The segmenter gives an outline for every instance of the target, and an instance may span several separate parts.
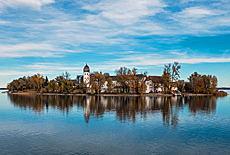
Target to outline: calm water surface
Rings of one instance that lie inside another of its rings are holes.
[[[0,154],[230,154],[230,96],[221,98],[209,97],[193,97],[189,98],[171,97],[88,97],[66,96],[21,96],[4,94],[0,93]]]

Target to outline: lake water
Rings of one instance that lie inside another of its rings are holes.
[[[188,98],[172,97],[88,97],[66,96],[21,96],[4,94],[0,92],[0,154],[230,154],[230,96],[218,98],[212,97],[192,97]]]

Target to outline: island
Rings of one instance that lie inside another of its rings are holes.
[[[226,92],[218,90],[217,85],[218,80],[216,76],[210,75],[202,75],[195,72],[188,77],[188,81],[179,80],[180,76],[179,71],[181,67],[177,61],[173,64],[168,64],[164,66],[163,72],[162,76],[147,75],[147,72],[140,74],[139,75],[136,68],[130,69],[123,67],[115,71],[116,75],[112,76],[108,73],[96,72],[90,73],[90,67],[86,64],[83,69],[83,75],[79,75],[74,79],[70,79],[70,75],[67,71],[60,76],[58,76],[54,79],[50,80],[49,81],[47,75],[45,78],[38,73],[32,76],[24,77],[26,76],[14,80],[8,84],[7,88],[9,91],[9,93],[19,94],[58,95],[89,95],[112,96],[180,96],[208,96],[212,95],[219,96],[224,96],[228,95]]]

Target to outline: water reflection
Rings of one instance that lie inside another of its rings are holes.
[[[105,113],[110,113],[115,115],[116,119],[121,122],[125,122],[130,121],[134,123],[136,122],[137,117],[146,118],[151,114],[159,114],[162,116],[163,124],[167,126],[177,127],[179,120],[179,112],[184,110],[184,107],[188,107],[189,111],[192,115],[196,115],[201,113],[207,115],[211,114],[215,114],[216,108],[216,97],[191,97],[187,98],[175,97],[117,97],[79,96],[33,96],[15,95],[9,94],[8,96],[11,102],[14,106],[19,107],[26,110],[28,109],[40,114],[44,113],[44,110],[48,112],[51,108],[56,109],[64,114],[68,115],[70,111],[73,107],[77,107],[78,110],[84,110],[84,118],[87,124],[93,118],[98,119],[103,117]]]

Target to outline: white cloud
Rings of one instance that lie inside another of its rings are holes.
[[[32,57],[30,56],[39,57],[48,57],[52,56],[55,57],[59,53],[55,52],[56,50],[52,45],[44,43],[39,44],[31,43],[21,43],[23,44],[9,45],[11,44],[4,45],[0,45],[0,53],[1,57]]]
[[[4,20],[0,20],[0,25],[10,24],[11,22],[6,21]]]
[[[30,20],[30,14],[28,17],[23,14],[24,19],[16,22],[9,20],[11,28],[19,28],[24,30],[17,32],[10,36],[14,39],[14,35],[24,38],[33,40],[40,39],[50,43],[43,45],[30,45],[24,44],[11,46],[9,45],[0,45],[0,51],[3,57],[16,57],[37,56],[41,55],[42,57],[55,56],[60,56],[60,51],[65,52],[74,52],[77,48],[64,51],[61,44],[67,44],[73,46],[79,46],[83,44],[93,44],[93,46],[109,46],[113,44],[121,45],[121,44],[130,46],[139,44],[139,40],[134,37],[157,35],[163,36],[172,35],[182,35],[186,34],[195,35],[225,33],[227,32],[224,30],[220,30],[215,27],[222,26],[229,26],[230,22],[225,10],[220,11],[218,8],[213,9],[208,6],[204,6],[190,7],[186,8],[180,12],[175,13],[168,11],[166,12],[164,9],[170,10],[170,6],[167,6],[163,1],[159,0],[154,1],[150,0],[124,0],[112,1],[102,0],[92,5],[86,4],[82,4],[82,8],[93,13],[85,13],[77,14],[65,13],[60,10],[53,8],[43,8],[39,15],[42,16],[34,16],[34,19]],[[54,1],[50,0],[46,1],[37,0],[31,1],[21,0],[23,1],[16,0],[15,3],[38,6],[49,4]],[[13,6],[13,1],[9,0],[7,2],[7,6]],[[161,14],[162,19],[156,19],[157,14]],[[8,38],[10,33],[3,32]],[[7,1],[0,1],[0,5]],[[86,45],[84,51],[88,50]],[[169,22],[168,17],[171,17]],[[164,39],[160,38],[161,42]],[[3,51],[9,51],[8,53]]]
[[[67,55],[65,54],[76,53],[80,53],[87,52],[87,50],[83,50],[79,48],[77,50],[73,49],[74,50],[65,49],[62,47],[57,47],[51,43],[23,43],[19,44],[0,44],[0,54],[2,58],[7,57],[13,58],[28,57],[41,57],[45,58],[54,57],[63,57]]]
[[[70,72],[74,71],[78,71],[82,70],[82,66],[80,67],[76,67],[80,65],[75,64],[71,64],[71,67],[69,67],[69,63],[67,66],[67,64],[51,63],[34,63],[30,65],[28,65],[22,66],[31,70],[42,71],[52,71],[50,72],[54,71],[52,72],[56,71],[54,72],[66,71]],[[77,66],[75,67],[72,66]],[[54,69],[55,67],[55,71]]]
[[[42,75],[51,75],[54,77],[60,75],[66,71],[71,74],[71,78],[75,78],[77,74],[82,74],[83,68],[85,66],[82,66],[78,64],[71,64],[51,63],[47,63],[41,62],[43,63],[37,62],[39,63],[32,63],[28,65],[22,65],[15,67],[11,67],[11,69],[9,70],[5,70],[0,72],[0,76],[14,76],[12,75],[19,76],[30,76],[35,74],[38,73]],[[25,71],[22,71],[23,70]]]
[[[43,5],[47,5],[56,2],[53,0],[0,0],[0,8],[10,7],[13,8],[22,8],[26,7],[27,8],[31,8],[36,10],[40,10],[40,9]]]
[[[127,66],[134,66],[138,67],[145,66],[150,66],[155,65],[157,66],[166,64],[171,63],[177,62],[185,64],[189,64],[208,63],[215,63],[226,62],[230,62],[230,57],[222,56],[224,57],[218,56],[220,57],[213,57],[194,55],[184,54],[178,55],[177,52],[175,57],[175,54],[165,55],[145,54],[131,55],[117,59],[113,61],[108,62],[108,64],[123,64]]]
[[[181,12],[175,14],[174,17],[177,18],[201,18],[205,17],[220,14],[216,12],[218,11],[216,11],[210,10],[206,8],[202,7],[189,7],[191,8],[187,8],[185,9]]]
[[[23,76],[29,76],[39,73],[35,71],[20,71],[14,70],[10,70],[8,71],[0,72],[0,76],[10,76],[14,75]],[[42,74],[50,74],[53,72],[48,71],[50,72],[44,71],[41,72],[43,73],[39,72]]]
[[[91,11],[96,11],[100,12],[99,15],[102,18],[106,18],[116,23],[123,25],[127,25],[139,22],[140,18],[142,18],[146,16],[153,16],[157,13],[161,12],[164,10],[162,8],[167,6],[161,1],[159,0],[151,1],[153,0],[124,0],[110,1],[102,0],[102,1],[96,4],[92,5],[87,5],[82,8]]]
[[[177,26],[175,35],[176,34],[180,34],[199,35],[211,35],[229,33],[229,31],[228,30],[224,28],[220,29],[220,27],[225,26],[223,27],[230,26],[229,17],[229,9],[225,9],[221,7],[223,4],[218,7],[207,6],[203,6],[191,7],[186,8],[180,12],[178,12],[174,13],[170,19],[172,19],[177,23],[174,23],[174,26]]]

